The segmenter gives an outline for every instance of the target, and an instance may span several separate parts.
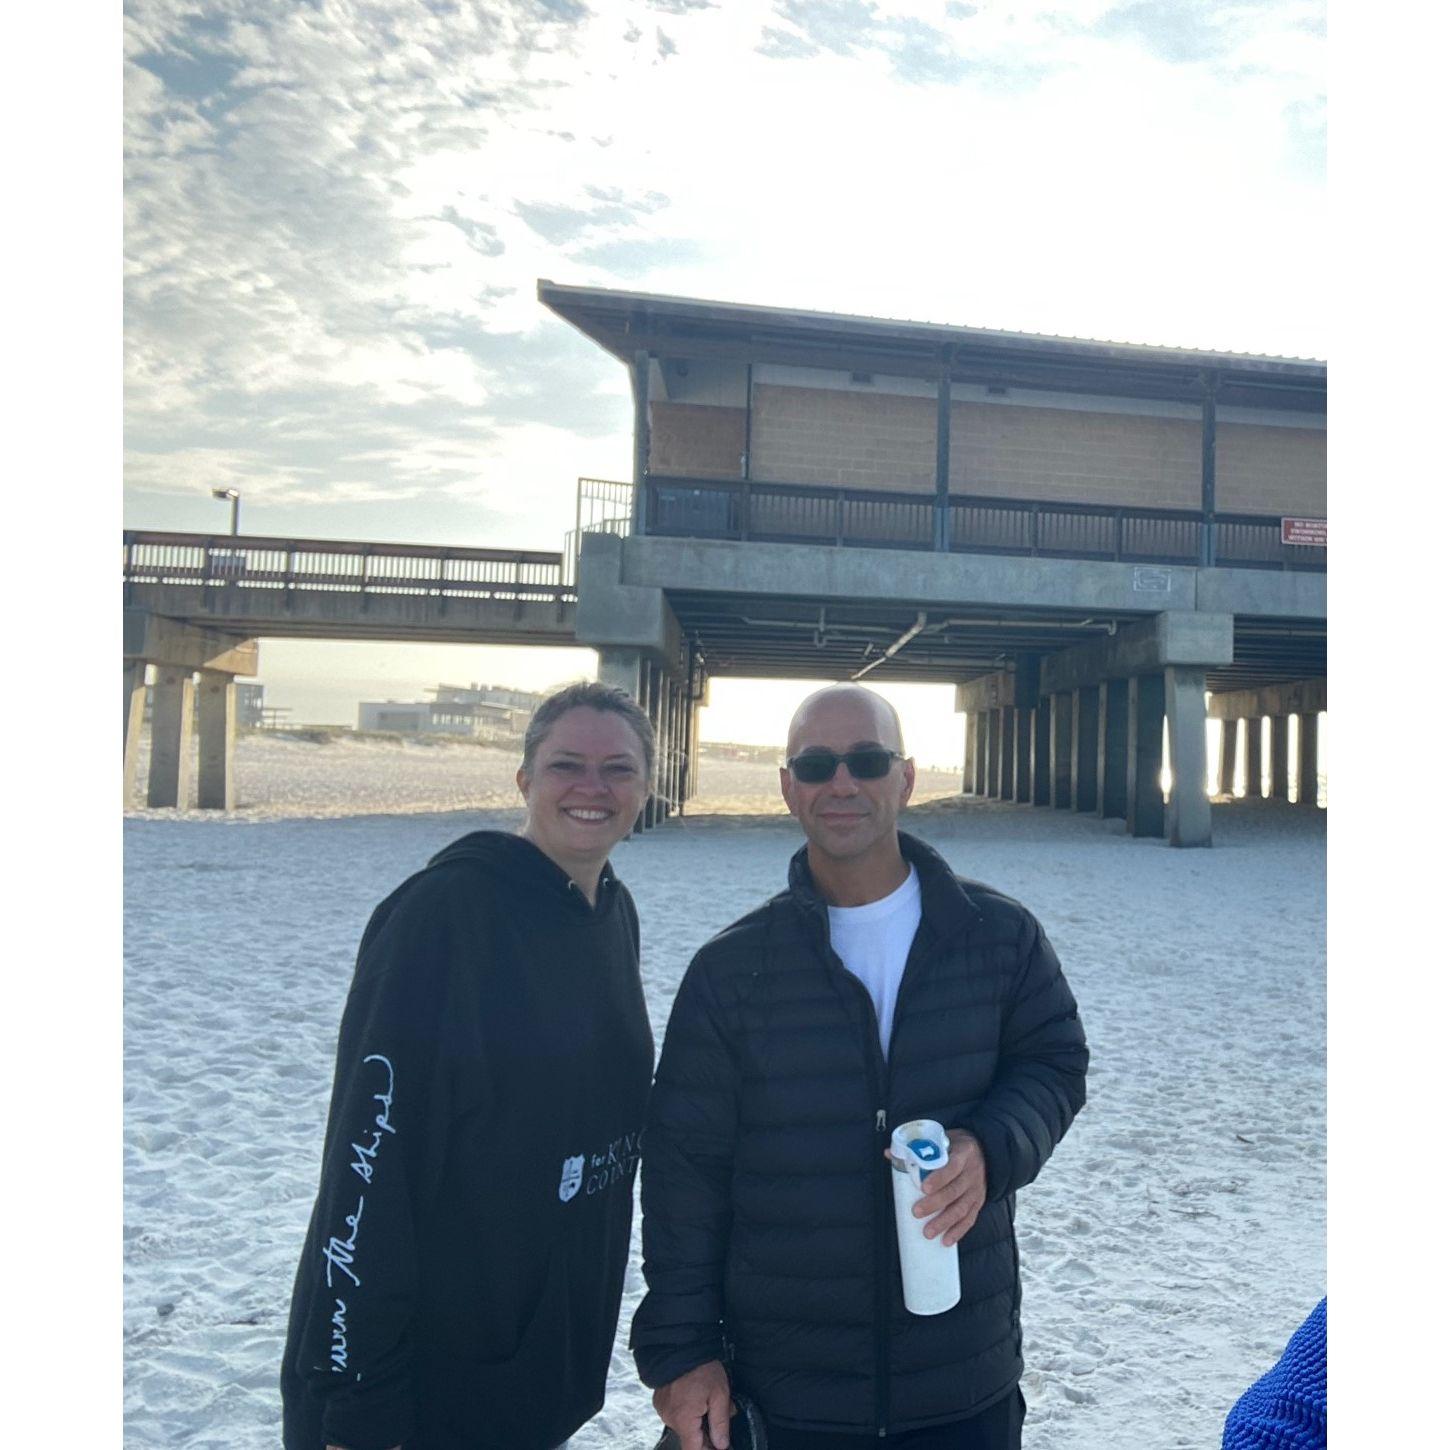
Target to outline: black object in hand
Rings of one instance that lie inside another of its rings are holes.
[[[730,1438],[730,1450],[768,1450],[764,1420],[754,1402],[736,1393],[733,1397],[732,1414],[729,1422]],[[654,1450],[680,1450],[681,1442],[675,1430],[666,1428]],[[705,1440],[706,1450],[711,1446],[706,1429]]]

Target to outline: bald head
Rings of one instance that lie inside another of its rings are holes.
[[[828,686],[809,695],[799,706],[791,720],[787,740],[787,755],[793,755],[806,746],[824,742],[811,739],[811,732],[818,724],[828,721],[834,722],[842,715],[860,719],[862,732],[849,743],[871,740],[901,753],[905,753],[901,724],[895,708],[879,694],[855,683],[841,683]]]

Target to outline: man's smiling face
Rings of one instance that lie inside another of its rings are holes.
[[[819,785],[798,781],[787,767],[780,772],[782,795],[815,851],[842,865],[895,857],[897,819],[914,786],[914,762],[894,759],[882,779],[855,779],[842,761],[830,779]],[[902,744],[899,727],[891,710],[881,698],[861,687],[835,687],[810,696],[793,720],[786,749],[788,758],[822,749],[841,755],[851,750],[874,747],[899,753]]]

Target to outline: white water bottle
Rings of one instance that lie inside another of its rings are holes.
[[[916,1217],[912,1211],[924,1194],[923,1182],[948,1161],[949,1141],[942,1125],[932,1120],[913,1120],[896,1127],[891,1136],[892,1177],[897,1235],[905,1306],[912,1314],[931,1315],[944,1312],[959,1303],[961,1295],[959,1259],[955,1247],[946,1247],[941,1236],[928,1239],[923,1232],[930,1220]]]

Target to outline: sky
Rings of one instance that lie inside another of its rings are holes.
[[[481,5],[438,0],[135,0],[125,6],[125,524],[221,533],[229,520],[212,487],[240,490],[242,533],[557,549],[573,522],[577,477],[629,477],[631,410],[624,367],[536,302],[537,279],[846,313],[1205,348],[1325,358],[1325,9],[1317,0],[966,3],[962,0],[512,0]],[[440,680],[540,687],[593,671],[593,652],[264,643],[260,679],[295,719],[354,721],[359,698],[415,698]],[[770,739],[780,723],[758,689],[720,680],[702,726],[707,738]],[[901,697],[928,755],[961,758],[949,686]]]

